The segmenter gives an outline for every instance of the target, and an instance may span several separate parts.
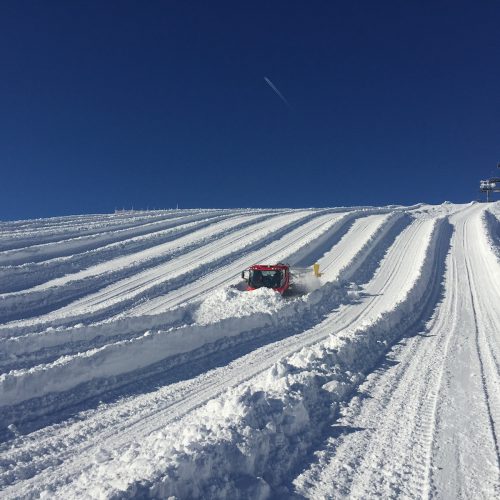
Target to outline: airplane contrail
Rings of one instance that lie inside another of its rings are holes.
[[[291,107],[291,106],[283,95],[273,83],[270,79],[264,76],[264,79],[265,81],[271,88],[280,98],[290,109]]]

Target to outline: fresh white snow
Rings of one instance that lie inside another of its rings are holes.
[[[500,496],[500,202],[486,203],[294,210],[189,210],[67,217],[0,223],[0,495],[4,498],[399,498],[494,498]],[[250,264],[282,261],[302,269],[320,263],[321,278],[308,277],[302,293],[283,297],[271,290],[242,291],[240,272]]]

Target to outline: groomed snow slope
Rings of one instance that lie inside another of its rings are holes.
[[[500,238],[499,227],[500,203],[457,205],[446,203],[439,206],[281,210],[188,210],[71,217],[0,223],[0,379],[0,497],[5,498],[333,498],[407,497],[416,498],[492,498],[500,496]],[[308,277],[303,284],[304,293],[282,297],[271,290],[241,291],[239,272],[252,263],[282,261],[301,268],[320,262],[322,278]]]

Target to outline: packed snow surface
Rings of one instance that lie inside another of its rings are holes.
[[[0,223],[0,497],[5,498],[449,498],[500,499],[500,203],[456,205],[446,202],[441,205],[264,210],[176,210],[65,217]],[[267,288],[247,293],[240,272],[252,264],[289,263],[295,278],[291,291],[283,296]],[[319,263],[321,276],[313,276],[312,264]]]

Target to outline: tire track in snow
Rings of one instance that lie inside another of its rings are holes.
[[[417,333],[419,329],[407,332],[403,341],[396,345],[377,368],[371,373],[345,408],[341,410],[341,416],[336,422],[325,445],[315,453],[316,458],[306,471],[300,474],[294,481],[296,492],[301,498],[358,498],[383,497],[428,498],[431,468],[431,454],[435,422],[435,412],[442,380],[443,367],[453,326],[458,319],[453,313],[457,306],[456,291],[452,289],[452,294],[444,299],[447,305],[429,324],[429,328],[437,328],[441,335],[431,336]],[[433,289],[438,296],[439,285]],[[453,274],[447,282],[453,282]]]
[[[194,250],[166,263],[104,288],[95,294],[87,296],[69,305],[66,309],[72,315],[79,315],[86,318],[102,318],[104,313],[107,316],[117,314],[144,301],[177,289],[197,276],[218,267],[228,261],[232,261],[250,249],[266,245],[269,241],[319,215],[307,211],[290,213],[276,216],[270,220],[258,221],[253,225],[249,225],[219,238],[214,242]],[[66,312],[63,308],[62,313]]]
[[[135,348],[139,350],[134,358],[138,359],[144,349],[143,345],[145,340],[147,345],[149,338],[142,333],[137,339],[131,339],[128,341],[119,340],[112,344],[105,344],[101,349],[97,349],[93,345],[91,350],[84,354],[79,353],[71,358],[67,356],[64,359],[64,363],[73,362],[74,366],[74,371],[79,374],[82,369],[85,371],[82,364],[91,364],[97,367],[87,374],[87,379],[91,374],[96,378],[97,368],[106,369],[115,350],[118,349],[118,357],[124,356],[120,353],[125,349],[125,351]],[[290,239],[298,241],[308,235],[312,232],[314,236],[312,237],[313,241],[322,227],[322,223],[332,225],[332,221],[336,221],[338,218],[342,219],[346,218],[344,214],[336,217],[331,214],[327,214],[318,216],[319,221],[314,218],[312,221],[307,222],[296,230],[298,234],[292,234],[284,238],[286,240],[280,244],[289,251],[295,246],[290,245]],[[158,361],[163,358],[168,356],[168,354],[163,354],[163,350],[167,349],[168,345],[164,345],[162,349],[154,348],[155,353],[151,352],[148,357],[150,365],[154,362],[151,359]],[[59,360],[44,367],[44,370],[39,374],[45,377],[54,370],[66,369]],[[57,376],[57,378],[66,384],[72,378],[68,372],[68,376]],[[126,371],[134,370],[135,362],[131,359]],[[106,358],[104,366],[97,360],[104,354]],[[33,380],[33,374],[29,370],[26,374]],[[169,334],[166,338],[167,343],[171,343],[170,337],[173,337]],[[10,379],[13,373],[2,376]],[[4,393],[3,403],[6,403],[6,396]],[[36,373],[40,366],[33,369]],[[185,339],[187,335],[185,333],[181,336]],[[27,394],[27,385],[23,393]],[[158,355],[160,353],[160,359],[155,359]],[[118,359],[112,363],[114,367]],[[136,344],[140,343],[138,347],[133,346]],[[304,227],[310,228],[306,231],[304,229]],[[46,385],[45,390],[50,386]],[[213,282],[212,287],[216,286]],[[300,247],[297,249],[300,251]]]
[[[337,483],[335,491],[328,490],[328,495],[342,493],[352,498],[364,498],[371,496],[424,497],[429,488],[431,468],[430,461],[436,417],[435,411],[442,382],[443,362],[448,352],[449,338],[445,334],[422,348],[420,342],[426,342],[417,333],[422,323],[418,320],[405,334],[404,347],[397,345],[387,357],[390,371],[391,362],[396,363],[393,377],[385,377],[384,368],[375,372],[370,381],[360,387],[361,393],[377,401],[366,417],[350,418],[350,425],[357,429],[366,421],[365,430],[360,432],[355,447],[351,445],[348,452],[334,456],[337,467],[342,464],[342,457],[349,462],[348,472],[354,472],[354,480],[343,472],[344,478],[350,486]],[[429,316],[442,291],[439,283],[442,271],[436,268],[421,315],[423,319]],[[342,476],[342,466],[341,470],[329,468],[326,481]],[[354,404],[358,412],[362,412],[364,399],[362,395]],[[444,317],[456,324],[456,314]],[[402,358],[394,354],[402,350]],[[415,381],[424,381],[419,387]],[[384,415],[380,422],[379,415]]]
[[[120,280],[125,281],[129,276],[133,281],[134,276],[150,268],[162,266],[162,262],[169,261],[175,257],[194,252],[199,248],[212,244],[219,238],[244,229],[248,226],[272,215],[248,214],[218,221],[173,240],[133,254],[115,258],[108,262],[100,263],[71,275],[53,279],[26,291],[0,295],[1,302],[4,312],[4,317],[25,314],[29,311],[33,315],[38,311],[46,314],[33,320],[22,320],[9,324],[7,328],[11,330],[24,325],[28,326],[36,323],[55,324],[60,316],[64,316],[65,312],[73,308],[72,302],[79,297],[84,296]],[[60,305],[70,303],[67,307]],[[47,308],[52,311],[47,314]]]
[[[449,272],[445,278],[444,291],[445,296],[434,317],[426,328],[429,336],[436,332],[436,344],[440,341],[439,337],[445,337],[442,357],[436,381],[431,392],[432,398],[432,404],[430,416],[430,420],[433,424],[429,426],[429,434],[428,444],[425,451],[425,476],[423,481],[422,498],[430,498],[435,491],[433,484],[433,470],[435,466],[433,462],[433,451],[435,447],[436,435],[436,427],[437,415],[439,403],[443,389],[443,383],[445,367],[445,363],[449,356],[450,346],[454,336],[456,335],[459,314],[458,285],[458,273],[456,260],[450,252],[447,260]],[[435,352],[439,349],[432,349]]]
[[[0,359],[0,364],[4,369],[26,368],[38,363],[54,361],[57,357],[103,346],[107,343],[125,340],[154,328],[164,328],[175,323],[180,318],[193,316],[191,310],[197,307],[194,303],[192,307],[154,315],[131,317],[126,316],[102,323],[61,330],[30,334],[6,340],[0,340],[0,348],[4,353],[4,360]],[[370,259],[376,262],[382,253],[379,247],[385,245],[384,241],[391,241],[395,236],[395,232],[400,231],[409,220],[397,214],[379,214],[374,216],[365,216],[370,220],[371,232],[362,232],[361,238],[352,226],[343,237],[341,243],[335,244],[334,249],[340,245],[345,253],[342,262],[339,262],[339,271],[348,266],[349,259],[353,264],[350,276],[356,276],[355,270],[362,264],[363,272],[356,279],[368,279],[370,270],[374,263],[366,264]],[[352,218],[357,215],[364,219],[363,214],[353,214],[346,216],[339,215],[340,219],[319,237],[314,239],[314,244],[303,247],[294,254],[299,255],[303,265],[309,265],[316,260],[316,246],[323,248],[331,242],[338,241],[345,228],[348,228]],[[281,246],[290,250],[294,250],[287,239]],[[184,319],[188,324],[194,320]]]
[[[490,362],[487,336],[496,334],[500,318],[497,306],[500,299],[500,294],[493,281],[500,270],[489,248],[484,242],[480,216],[484,206],[478,205],[455,217],[456,235],[452,254],[457,261],[459,300],[457,331],[451,347],[444,375],[446,390],[442,392],[442,399],[437,409],[438,416],[435,434],[436,445],[433,450],[433,490],[446,497],[489,498],[500,492],[500,473],[498,453],[497,429],[500,407],[497,374]]]
[[[128,235],[126,239],[110,236],[102,245],[97,243],[87,250],[60,257],[49,258],[41,262],[36,262],[0,267],[0,279],[1,283],[0,293],[19,291],[39,285],[46,281],[69,274],[74,274],[83,269],[117,257],[132,254],[167,242],[213,223],[235,215],[236,214],[216,215],[203,214],[189,217],[171,219],[166,223],[162,223],[160,227],[149,227],[141,226],[139,230],[133,231],[141,234],[135,235]]]
[[[498,491],[498,464],[491,468],[491,459],[499,452],[491,450],[493,441],[485,438],[490,427],[483,424],[485,415],[467,376],[462,376],[460,367],[465,361],[473,385],[477,369],[468,354],[468,336],[475,341],[471,350],[477,347],[477,336],[475,330],[467,332],[470,307],[465,297],[490,287],[479,288],[468,278],[481,275],[471,269],[468,274],[456,264],[468,261],[477,265],[479,260],[471,261],[480,238],[461,234],[463,225],[470,226],[477,207],[464,212],[465,223],[461,222],[462,214],[458,219],[449,257],[444,299],[437,309],[435,316],[425,330],[426,336],[407,339],[406,346],[398,346],[389,361],[396,360],[398,365],[385,367],[370,376],[366,383],[361,386],[361,395],[354,398],[338,423],[338,431],[308,470],[294,481],[299,493],[306,497],[337,497],[362,498],[379,496],[396,497],[490,498],[495,487]],[[465,421],[463,429],[456,425],[461,419]],[[465,387],[460,381],[460,377],[464,377]],[[488,317],[482,313],[475,318]],[[485,347],[484,339],[479,345]]]
[[[339,230],[348,222],[351,217],[358,217],[364,215],[357,213],[346,216],[345,214],[340,213],[339,216],[340,220],[332,227],[339,227]],[[379,258],[381,258],[385,251],[384,242],[380,242],[370,246],[371,250],[379,255]],[[363,250],[363,241],[361,240],[355,235],[351,233],[352,237],[353,244],[357,244],[360,248],[360,253],[362,253],[365,260],[368,256]],[[286,238],[281,244],[282,248],[287,251],[291,251],[294,247],[290,245],[290,241]],[[386,240],[389,244],[392,240],[392,235],[386,235]],[[331,215],[323,215],[323,218],[329,219],[330,217],[334,222],[335,218]],[[301,247],[294,249],[297,251],[303,256],[303,251]],[[318,233],[318,228],[312,230],[314,234],[314,239]],[[38,335],[36,336],[43,340],[45,334]],[[394,219],[391,223],[386,225],[390,226],[394,225]],[[296,238],[295,234],[290,236],[294,239]],[[31,339],[27,339],[29,343],[33,343]],[[63,331],[61,336],[67,335]],[[355,260],[356,256],[353,253],[353,259]],[[145,331],[142,328],[141,332]],[[4,350],[5,348],[5,342],[4,344]],[[301,234],[304,236],[304,233]]]
[[[248,381],[250,378],[253,380],[261,374],[264,374],[270,366],[280,360],[284,356],[288,356],[297,351],[297,349],[302,349],[306,346],[311,346],[323,340],[331,334],[332,328],[339,332],[342,328],[342,326],[338,324],[338,315],[334,314],[335,318],[331,316],[330,321],[326,321],[319,325],[315,327],[311,330],[304,333],[307,337],[297,336],[292,339],[287,338],[283,342],[295,340],[298,344],[296,344],[293,348],[285,349],[281,341],[272,346],[267,346],[251,353],[251,355],[246,356],[244,360],[242,360],[242,365],[240,365],[242,369],[240,373],[233,371],[228,374],[226,370],[227,382],[229,386],[231,386],[237,383],[241,385],[244,381]],[[121,489],[120,496],[127,497],[134,494],[134,492],[138,493],[136,487],[139,483],[145,488],[145,492],[154,490],[148,490],[148,488],[156,488],[157,485],[159,489],[155,489],[158,495],[167,496],[174,491],[184,491],[185,496],[190,494],[185,492],[187,491],[194,491],[189,489],[188,484],[188,483],[182,481],[182,477],[176,476],[176,478],[170,475],[167,477],[171,480],[166,482],[166,478],[159,471],[152,474],[146,472],[146,476],[142,475],[142,472],[135,469],[141,476],[135,476],[135,480],[128,475],[128,487],[125,491],[126,484]],[[102,465],[97,469],[91,466],[87,467],[77,483],[72,483],[72,486],[70,488],[59,491],[60,494],[69,494],[69,490],[74,492],[92,477],[94,481],[94,485],[96,480],[103,488],[112,487],[113,482],[112,478],[114,467],[113,462],[115,457],[111,458],[111,456],[107,451],[108,462]],[[223,468],[217,471],[211,469],[211,476],[205,479],[208,480],[212,479],[215,485],[224,475],[225,481],[233,479],[230,475],[231,467],[231,453],[228,457],[224,458],[224,451],[229,444],[224,442],[220,443],[222,455],[217,455],[216,461],[222,461],[223,465],[218,466]],[[400,275],[394,278],[392,283],[396,290],[401,290],[401,287],[399,281],[403,279],[406,279],[408,275],[406,273],[408,267],[414,266],[418,267],[415,257],[419,255],[426,258],[429,262],[433,262],[432,257],[427,257],[427,252],[422,253],[412,248],[412,251],[410,252],[404,257],[407,262],[408,266],[405,266]],[[205,463],[203,459],[203,450],[205,449],[200,443],[201,449],[195,442],[193,445],[199,452],[197,454],[201,460],[195,462],[201,466],[200,472],[201,476],[192,477],[191,479],[196,482],[200,480],[203,486],[204,474],[208,471],[204,471],[203,467],[203,463]],[[282,473],[279,469],[279,463],[272,463],[272,470],[268,472],[269,477],[265,478],[268,479],[275,477],[279,477]],[[383,280],[391,273],[381,272],[373,281],[379,281],[379,285],[383,285]],[[139,455],[136,460],[143,460],[148,461],[147,455],[149,451],[144,448],[143,451],[139,451]],[[428,230],[434,226],[425,226],[420,225],[421,231],[416,233],[422,238],[428,231]],[[210,455],[217,453],[217,447],[219,443],[215,441],[215,443],[209,445],[210,451],[209,450]],[[397,258],[398,253],[392,253],[392,257],[388,256],[391,252],[390,251],[385,262],[388,266],[387,261],[393,260],[391,258]],[[263,350],[267,350],[270,355],[271,355],[271,359],[263,359]],[[176,479],[180,479],[180,484],[184,486],[179,490],[175,490]],[[165,456],[167,459],[169,451],[169,446],[167,443],[165,450],[166,456],[162,453],[162,457]],[[400,310],[400,307],[396,307],[395,314],[394,318],[397,322],[398,315],[397,311]],[[144,442],[137,436],[132,439],[133,442]],[[419,293],[425,293],[425,289],[421,286],[419,288]],[[186,463],[185,466],[188,468],[195,466],[195,464]],[[150,439],[156,439],[155,434],[151,434],[150,438],[146,438],[146,440]],[[135,435],[131,433],[131,429],[128,429],[129,437]],[[252,462],[258,469],[261,464],[257,464],[254,462]],[[302,342],[297,342],[298,337],[302,337]],[[179,429],[182,429],[182,420],[179,423]],[[163,433],[162,431],[163,439],[167,438],[164,431]],[[408,291],[402,291],[402,295],[405,296]],[[213,399],[216,395],[212,394],[209,399]],[[378,297],[374,297],[369,299],[375,301]],[[127,449],[126,447],[121,449],[123,453]],[[249,389],[254,386],[253,382],[249,387]],[[195,413],[193,414],[194,421],[196,421]],[[406,235],[412,234],[412,232],[406,232]],[[202,487],[198,485],[192,487],[196,488]],[[189,422],[193,425],[192,419],[187,422]],[[232,365],[228,365],[228,369],[232,367]],[[141,421],[141,425],[143,425],[145,421]],[[237,462],[235,465],[236,469],[238,468]],[[106,471],[109,471],[110,475],[108,476]],[[218,477],[218,471],[222,476]],[[98,477],[95,476],[94,473],[98,473]],[[271,365],[267,363],[272,360]],[[137,456],[137,454],[134,450],[134,455]],[[401,254],[399,252],[399,258],[401,258]],[[77,489],[75,490],[73,489],[73,485]],[[361,305],[353,307],[362,307]],[[226,471],[225,467],[228,467],[228,470]],[[423,241],[427,241],[425,237]],[[274,469],[274,467],[278,467],[278,469]],[[384,302],[379,300],[379,305],[381,301],[383,303]],[[279,348],[277,353],[276,348]],[[239,360],[234,363],[237,364]],[[245,445],[242,443],[240,444],[243,446]],[[185,491],[185,490],[186,486],[188,489]],[[421,280],[419,283],[423,283]],[[189,412],[188,415],[192,415]],[[156,420],[156,426],[158,423]],[[264,434],[264,440],[265,438],[265,432]],[[108,445],[112,445],[109,442]],[[153,459],[150,456],[149,459]],[[203,415],[201,418],[204,419]],[[167,431],[166,432],[168,434],[170,433]],[[406,309],[409,307],[407,305]],[[163,444],[161,446],[163,449]],[[419,248],[422,250],[422,247]],[[391,305],[394,307],[394,304]],[[268,416],[271,418],[271,415]],[[109,465],[109,468],[106,467]],[[277,473],[277,476],[274,475]],[[425,246],[425,242],[423,245]],[[335,329],[339,328],[339,330]],[[252,362],[251,360],[255,360]],[[210,438],[208,438],[210,442]],[[198,489],[195,491],[199,491]]]
[[[498,388],[499,374],[498,363],[495,359],[488,337],[481,326],[478,313],[478,299],[476,295],[478,289],[472,277],[470,257],[464,251],[465,261],[465,266],[468,284],[467,290],[469,290],[472,309],[472,317],[474,322],[475,336],[475,345],[480,371],[481,382],[484,393],[484,400],[487,410],[489,423],[496,454],[496,463],[498,471],[498,480],[500,486],[500,452],[498,434],[496,428],[496,423],[492,406],[493,395],[496,394],[499,401],[498,394]],[[466,240],[469,220],[466,220],[464,227],[464,240]],[[487,371],[493,372],[493,375],[487,375]],[[500,410],[496,404],[497,410],[500,416]],[[491,385],[494,390],[489,390]],[[497,298],[500,298],[500,294],[497,294]],[[485,361],[485,357],[490,358]],[[483,353],[484,346],[486,348]]]
[[[237,382],[239,383],[261,372],[285,355],[300,349],[305,345],[310,345],[324,338],[330,333],[330,329],[327,328],[311,338],[311,332],[307,332],[299,339],[287,339],[274,345],[266,346],[249,355],[244,359],[238,360],[234,362],[230,372],[226,373],[222,388],[232,385]],[[401,255],[401,248],[395,250],[389,254],[385,261],[385,267],[391,267],[397,259],[397,254]],[[413,241],[420,241],[422,231],[414,231],[419,227],[413,227],[411,231],[406,231],[406,235]],[[394,275],[386,272],[377,274],[382,276],[382,281],[388,278],[394,281],[393,285],[399,290],[401,290],[400,282],[394,279]],[[338,315],[335,319],[336,328],[341,329],[348,325],[350,319],[356,322],[359,318],[358,314],[344,320],[343,324],[337,325],[337,321]],[[158,419],[160,415],[153,412],[150,419],[151,425],[158,425]],[[409,265],[415,261],[414,257],[414,253],[410,252],[407,257],[407,261]],[[195,381],[194,386],[199,390],[206,388],[206,385],[201,385]],[[375,295],[368,299],[368,301],[380,300]],[[141,426],[146,425],[145,419],[140,417]],[[205,396],[212,399],[216,394],[210,393]],[[213,377],[215,372],[207,372],[206,376]],[[238,370],[239,375],[235,377],[234,369]],[[160,390],[163,391],[169,391],[169,386]],[[171,413],[166,408],[163,415]],[[127,429],[126,434],[130,435],[131,429]],[[165,421],[162,419],[160,425],[164,425]],[[200,404],[200,400],[195,398],[195,400]],[[189,407],[184,409],[189,412]],[[401,241],[397,244],[401,247]],[[191,380],[186,383],[192,383]],[[184,395],[181,399],[185,399]]]
[[[53,244],[62,242],[70,238],[76,240],[86,237],[92,238],[99,233],[103,232],[119,232],[127,229],[131,230],[146,224],[173,218],[180,216],[183,212],[173,212],[160,214],[153,214],[148,216],[129,218],[122,220],[117,216],[111,216],[113,219],[107,224],[99,224],[100,220],[96,220],[95,227],[87,227],[92,223],[92,219],[85,221],[82,228],[76,229],[70,222],[63,226],[57,225],[54,229],[55,233],[46,235],[40,234],[40,231],[36,229],[25,237],[18,237],[10,232],[0,236],[0,261],[3,265],[23,262],[22,254],[26,257],[36,258],[36,254],[46,247],[52,248]],[[188,211],[183,214],[189,215]]]
[[[497,310],[495,301],[490,300],[490,304],[483,306],[475,291],[485,287],[488,291],[488,297],[492,296],[500,298],[500,259],[494,260],[494,256],[500,256],[497,249],[493,244],[492,238],[492,234],[488,232],[488,227],[484,224],[485,220],[484,217],[488,210],[484,210],[481,219],[478,219],[474,227],[477,233],[475,237],[477,242],[480,242],[482,247],[481,258],[482,258],[481,267],[487,270],[488,284],[483,280],[479,280],[480,284],[473,274],[469,273],[475,286],[473,290],[476,303],[481,307],[482,311],[481,317],[488,317],[493,312]],[[492,319],[489,325],[481,325],[480,329],[484,342],[487,347],[487,356],[492,370],[496,372],[497,379],[500,380],[500,342],[493,342],[492,336],[496,325],[500,320],[500,316],[496,321]],[[500,232],[500,222],[498,228]]]

